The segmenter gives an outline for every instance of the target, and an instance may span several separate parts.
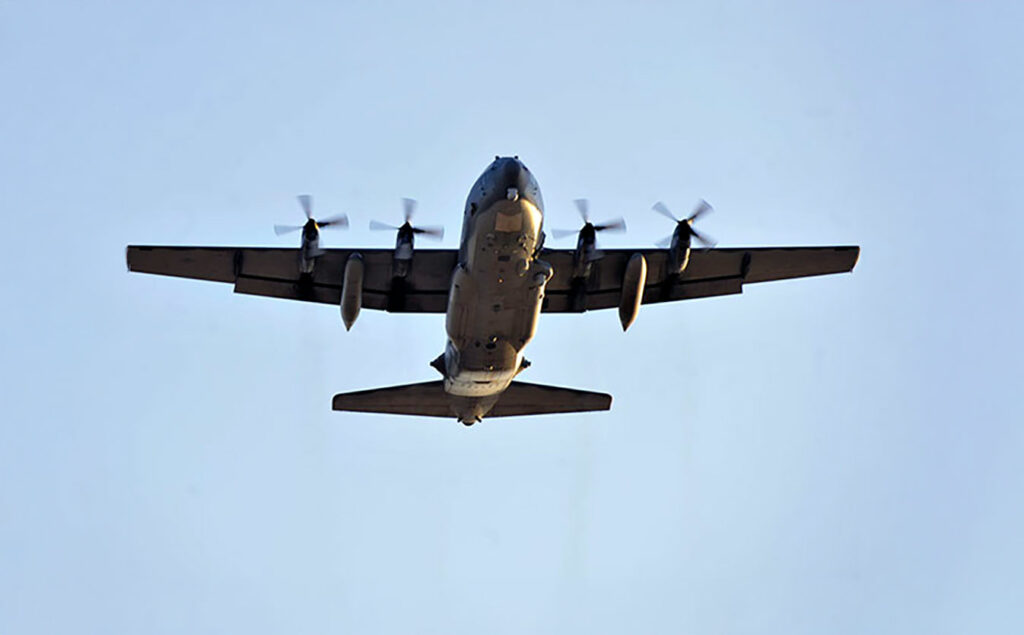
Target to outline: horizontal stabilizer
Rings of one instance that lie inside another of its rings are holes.
[[[333,397],[333,410],[344,411],[441,417],[454,417],[450,404],[450,397],[443,389],[443,382],[438,380],[426,382],[338,394]]]
[[[609,394],[567,388],[520,382],[513,382],[503,394],[487,416],[497,417],[610,410],[612,398]]]
[[[456,411],[467,398],[454,396],[444,392],[442,380],[338,394],[333,397],[333,410],[344,411],[439,417],[456,417]],[[607,394],[560,387],[518,382],[513,382],[500,396],[495,404],[485,416],[499,417],[610,410],[612,396]]]

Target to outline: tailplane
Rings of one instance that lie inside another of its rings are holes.
[[[512,382],[487,415],[493,417],[498,417],[581,412],[610,410],[612,397],[608,394],[561,387],[521,382]]]
[[[440,417],[450,417],[454,415],[450,407],[450,399],[448,394],[443,391],[443,381],[431,381],[419,383],[365,390],[334,395],[333,410],[359,412]]]
[[[359,412],[438,417],[453,417],[465,420],[461,413],[465,411],[467,398],[450,395],[444,391],[442,380],[338,394],[333,397],[333,410]],[[493,404],[485,411],[476,410],[480,416],[499,417],[582,412],[610,410],[612,398],[609,394],[567,388],[520,382],[513,382],[494,402],[492,397],[479,400]]]

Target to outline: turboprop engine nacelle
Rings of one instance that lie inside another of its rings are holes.
[[[685,271],[689,261],[691,250],[691,237],[689,225],[680,224],[674,232],[669,250],[669,255],[667,265],[668,271],[674,275],[679,276]]]
[[[348,331],[358,317],[361,307],[364,272],[364,262],[360,253],[352,253],[347,260],[344,272],[340,307],[343,323]]]
[[[647,266],[646,260],[641,253],[635,253],[629,260],[623,277],[622,288],[619,310],[619,316],[623,331],[626,331],[636,318],[642,302],[646,280]]]

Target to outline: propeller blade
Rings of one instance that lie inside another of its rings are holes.
[[[656,245],[661,248],[666,248],[670,247],[673,237],[672,235],[669,235],[658,241],[657,241]]]
[[[600,259],[604,257],[604,252],[599,249],[595,249],[587,255],[587,261],[592,262]]]
[[[716,244],[714,239],[706,235],[702,234],[691,228],[691,234],[694,238],[708,249],[713,248]]]
[[[274,225],[274,230],[275,234],[279,236],[297,231],[302,229],[302,226],[276,225]]]
[[[395,231],[399,229],[399,227],[380,222],[381,221],[371,220],[369,226],[370,230],[378,231],[382,231],[386,230],[391,231]]]
[[[602,232],[600,231],[617,232],[624,232],[626,229],[626,225],[624,219],[620,217],[620,218],[595,226],[595,231]]]
[[[575,199],[574,202],[577,208],[578,212],[585,223],[589,223],[589,203],[588,199]]]
[[[704,215],[713,211],[713,208],[704,199],[700,199],[694,209],[694,210],[687,220],[692,222]]]
[[[297,198],[307,218],[308,219],[312,218],[312,196],[308,194],[304,194],[297,197]]]
[[[430,226],[426,227],[414,227],[413,230],[414,234],[423,235],[439,240],[443,239],[444,233],[444,228],[440,226]]]
[[[551,230],[554,239],[561,239],[578,233],[578,230],[555,229]]]
[[[417,204],[416,199],[407,198],[403,198],[402,201],[403,201],[404,219],[408,223],[415,212]]]
[[[329,227],[336,228],[347,228],[349,225],[349,220],[346,214],[340,214],[317,222],[317,225],[321,228],[325,228]]]
[[[658,213],[674,221],[675,222],[679,222],[680,219],[676,218],[663,202],[659,201],[653,205],[652,209]]]

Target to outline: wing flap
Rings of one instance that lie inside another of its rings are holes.
[[[329,304],[340,304],[341,289],[337,287],[314,284],[303,284],[297,281],[283,280],[245,276],[239,276],[235,282],[234,291],[243,294],[277,298],[299,300]]]

